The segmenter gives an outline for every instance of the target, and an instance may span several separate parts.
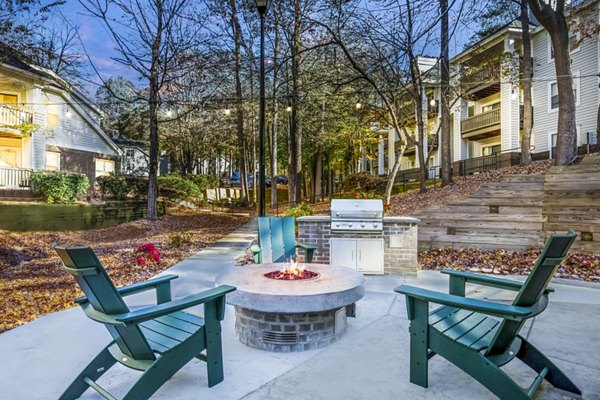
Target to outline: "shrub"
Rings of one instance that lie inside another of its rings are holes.
[[[192,182],[197,185],[200,191],[203,192],[207,189],[215,188],[219,187],[219,177],[216,175],[205,175],[189,174],[187,175],[183,175],[183,179],[184,178]]]
[[[34,194],[42,196],[46,203],[71,204],[76,200],[81,198],[86,194],[87,190],[90,186],[89,179],[85,175],[73,173],[69,173],[60,171],[34,171],[31,176],[31,180],[32,190]]]
[[[354,174],[348,176],[343,182],[342,187],[344,190],[361,191],[367,192],[368,191],[378,191],[385,190],[387,183],[387,178],[375,176],[365,172],[362,173]]]
[[[285,216],[292,216],[297,218],[297,217],[313,215],[314,211],[313,210],[308,204],[308,203],[303,202],[300,206],[294,207],[289,209],[285,214]]]
[[[190,181],[178,175],[167,175],[158,177],[158,183],[159,195],[169,202],[177,204],[183,201],[187,201],[197,205],[200,201],[201,193],[197,185]]]
[[[147,194],[148,186],[148,182],[147,178],[133,176],[131,175],[112,175],[98,177],[96,180],[103,198],[113,198],[117,200],[124,200],[129,197],[138,198],[144,198]]]
[[[188,230],[184,229],[181,229],[180,231],[168,237],[168,244],[173,247],[177,247],[178,248],[191,242],[191,235],[190,235]]]
[[[158,264],[160,261],[161,254],[159,249],[152,243],[145,243],[147,244],[140,245],[137,250],[135,254],[135,259],[137,264],[140,265],[154,264]]]

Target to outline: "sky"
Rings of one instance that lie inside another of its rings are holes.
[[[98,86],[105,80],[112,76],[123,76],[137,84],[139,82],[137,74],[112,58],[119,55],[115,48],[115,44],[107,30],[98,19],[89,15],[78,0],[66,0],[65,4],[58,10],[71,25],[78,27],[79,35],[88,56],[94,68],[86,60],[87,70],[90,76],[90,82],[83,89],[93,96]],[[460,26],[451,40],[450,49],[451,57],[464,49],[464,44],[470,37],[473,29]],[[85,58],[83,50],[81,55]]]

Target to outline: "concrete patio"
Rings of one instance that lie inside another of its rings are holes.
[[[422,271],[416,279],[397,276],[368,276],[366,286],[366,296],[357,303],[357,319],[350,319],[344,337],[327,348],[299,353],[270,353],[249,348],[239,342],[234,334],[234,311],[229,305],[223,323],[223,338],[225,381],[211,389],[207,388],[206,369],[201,361],[190,362],[154,395],[156,399],[374,399],[482,399],[495,398],[486,389],[460,370],[440,357],[435,357],[430,361],[429,390],[410,384],[408,377],[408,326],[404,297],[394,295],[393,288],[404,282],[446,292],[448,278],[437,272]],[[0,335],[0,392],[3,399],[56,399],[86,363],[109,342],[110,337],[105,328],[88,319],[78,307],[49,315]],[[600,342],[598,334],[600,327],[600,285],[561,281],[552,285],[556,290],[546,311],[536,318],[533,326],[527,325],[523,332],[560,367],[564,370],[583,391],[585,399],[600,399]],[[173,282],[173,296],[179,297],[212,287],[217,274],[235,266],[235,259],[245,253],[255,236],[256,228],[249,224],[165,272],[178,274],[180,278]],[[99,382],[116,396],[123,395],[138,374],[118,365]],[[504,369],[525,387],[533,378],[532,372],[515,360]],[[497,300],[507,300],[506,294],[498,290],[470,286],[469,296]],[[536,399],[563,399],[572,397],[544,383]],[[152,304],[152,294],[131,297],[130,305],[139,306]],[[100,399],[99,395],[89,389],[82,399]]]

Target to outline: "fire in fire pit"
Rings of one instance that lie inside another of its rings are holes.
[[[320,275],[319,273],[305,269],[305,267],[292,260],[289,264],[284,264],[284,267],[279,270],[269,272],[264,274],[266,278],[278,280],[305,280],[318,278]]]

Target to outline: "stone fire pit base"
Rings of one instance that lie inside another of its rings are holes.
[[[317,312],[303,313],[271,313],[252,310],[235,306],[236,319],[235,328],[240,341],[248,346],[262,350],[277,352],[290,352],[310,350],[324,347],[333,343],[342,335],[346,328],[346,320],[347,316],[345,307],[337,309]]]
[[[365,279],[363,275],[349,268],[320,264],[301,264],[308,270],[318,274],[317,278],[302,280],[277,280],[266,278],[265,274],[282,268],[283,264],[260,264],[233,268],[220,274],[216,280],[217,284],[227,284],[235,286],[237,290],[227,295],[227,303],[235,307],[236,319],[236,332],[241,342],[253,348],[276,352],[294,352],[321,348],[334,342],[342,335],[346,328],[347,316],[355,316],[355,303],[365,295]]]

